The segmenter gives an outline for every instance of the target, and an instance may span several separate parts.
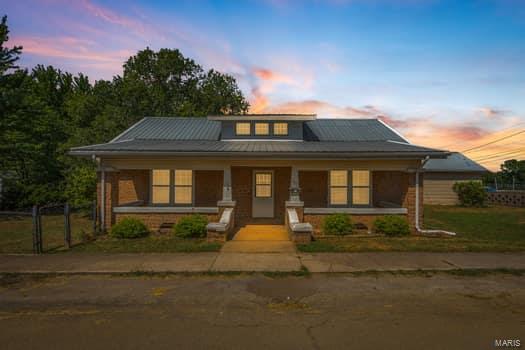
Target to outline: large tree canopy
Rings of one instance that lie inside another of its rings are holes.
[[[70,147],[94,143],[106,142],[144,116],[204,116],[212,114],[241,114],[246,112],[249,106],[233,77],[213,70],[206,71],[192,59],[184,57],[179,50],[165,49],[155,52],[148,48],[131,57],[124,63],[122,76],[116,76],[110,81],[100,80],[92,84],[84,74],[73,75],[54,68],[38,65],[33,70],[17,69],[15,63],[21,53],[21,47],[5,48],[4,44],[8,38],[7,18],[3,17],[0,27],[0,177],[3,183],[0,206],[4,208],[26,208],[32,205],[69,200],[78,205],[89,203],[93,198],[95,188],[94,165],[91,160],[72,158],[66,154]]]

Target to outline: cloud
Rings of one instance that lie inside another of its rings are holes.
[[[481,113],[486,117],[490,119],[493,119],[501,117],[506,115],[508,111],[496,109],[489,107],[482,107],[477,110]]]

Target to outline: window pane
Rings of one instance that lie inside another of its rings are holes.
[[[256,173],[256,184],[259,185],[263,184],[268,185],[272,184],[271,183],[271,173]]]
[[[348,185],[347,176],[347,171],[345,170],[334,170],[330,172],[330,185],[333,186],[346,186]]]
[[[269,133],[269,124],[267,123],[256,123],[255,126],[255,134],[258,135],[268,135]]]
[[[178,186],[183,185],[187,186],[191,186],[192,184],[192,170],[175,170],[175,185]]]
[[[169,204],[170,200],[170,188],[167,186],[156,186],[152,187],[152,203],[157,204]]]
[[[178,204],[191,204],[192,202],[192,187],[176,187],[175,190],[175,203]]]
[[[256,185],[256,197],[261,198],[261,197],[266,198],[272,197],[271,196],[271,185]]]
[[[274,135],[288,135],[288,124],[286,123],[274,123]]]
[[[166,186],[170,184],[170,170],[153,170],[152,173],[152,178],[153,176],[152,183],[154,185],[166,185]]]
[[[360,188],[353,188],[352,191],[352,200],[353,204],[358,205],[368,205],[369,203],[369,188],[367,187],[364,187]]]
[[[352,185],[355,186],[369,186],[369,171],[367,170],[355,170],[353,171],[352,172]]]
[[[239,135],[249,135],[251,134],[250,129],[250,123],[236,123],[236,134]]]
[[[330,190],[330,203],[333,205],[346,205],[347,203],[347,188],[341,187],[336,188],[332,187]]]

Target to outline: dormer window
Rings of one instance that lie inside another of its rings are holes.
[[[255,123],[255,135],[269,135],[269,123]]]
[[[277,136],[287,136],[288,134],[288,123],[277,122],[279,123],[273,123],[273,134]]]
[[[236,135],[241,136],[247,136],[251,135],[251,124],[248,122],[237,122],[236,125],[235,129]]]

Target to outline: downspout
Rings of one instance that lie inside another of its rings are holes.
[[[101,213],[100,212],[101,226],[101,231],[105,233],[105,206],[106,202],[105,193],[105,172],[103,168],[101,171],[101,203],[100,207]]]
[[[419,203],[420,199],[419,192],[419,168],[417,168],[415,174],[415,227],[417,232],[421,234],[428,234],[432,235],[439,234],[443,234],[453,236],[457,233],[441,230],[427,230],[420,228],[419,223]],[[428,155],[421,164],[421,169],[429,159]]]

